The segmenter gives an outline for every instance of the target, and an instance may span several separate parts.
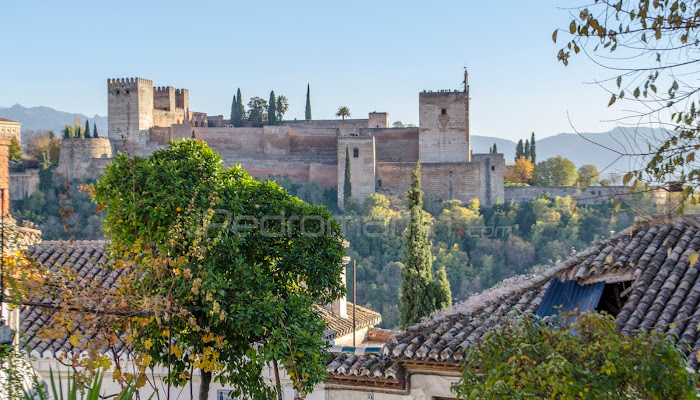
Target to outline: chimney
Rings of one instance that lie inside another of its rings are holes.
[[[331,311],[334,314],[339,316],[343,318],[348,318],[347,307],[347,298],[348,297],[344,296],[339,299],[334,300],[330,305]],[[343,268],[343,272],[341,274],[341,280],[343,285],[346,285],[346,268]],[[343,262],[346,267],[350,260],[350,257],[343,257]]]
[[[1,211],[5,217],[9,216],[10,204],[10,192],[9,185],[10,181],[9,176],[9,158],[10,138],[2,137],[4,138],[0,138],[0,189],[2,189],[3,197],[2,202],[3,206]]]

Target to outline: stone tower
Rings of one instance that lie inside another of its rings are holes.
[[[469,96],[468,85],[464,91],[450,91],[422,92],[419,96],[419,157],[422,163],[459,163],[471,161],[469,124]]]
[[[116,150],[122,151],[127,150],[131,152],[146,145],[149,135],[149,130],[153,125],[154,92],[152,80],[139,78],[108,79],[108,137],[114,145]]]

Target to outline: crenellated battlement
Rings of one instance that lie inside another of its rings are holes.
[[[161,93],[167,93],[173,88],[170,86],[158,86],[153,88],[154,90],[154,92]]]
[[[145,79],[136,77],[130,78],[112,78],[108,79],[108,85],[113,86],[120,85],[118,86],[137,84],[141,84],[148,85],[152,86],[153,84],[152,80]]]

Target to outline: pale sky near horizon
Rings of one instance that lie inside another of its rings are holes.
[[[480,1],[369,1],[337,2],[137,1],[37,0],[6,2],[0,11],[3,61],[0,67],[0,105],[47,106],[63,111],[107,115],[106,82],[108,78],[136,76],[153,80],[155,86],[185,87],[190,90],[190,109],[228,118],[232,97],[239,86],[246,101],[255,95],[267,99],[271,90],[287,96],[291,107],[285,119],[304,118],[306,83],[310,83],[313,119],[332,119],[339,106],[348,106],[354,118],[366,118],[368,111],[388,111],[391,120],[418,124],[418,93],[423,90],[459,89],[466,62],[471,86],[471,134],[494,136],[514,140],[528,137],[533,130],[540,138],[564,132],[604,132],[616,126],[611,120],[622,115],[623,107],[606,108],[609,97],[598,85],[584,83],[611,76],[583,57],[574,59],[566,68],[555,59],[560,45],[550,40],[554,28],[568,27],[568,11],[563,9],[580,3],[553,0],[484,2]]]

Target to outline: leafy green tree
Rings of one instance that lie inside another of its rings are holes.
[[[288,111],[289,107],[288,101],[286,97],[287,96],[281,95],[277,97],[276,111],[277,119],[278,123],[279,122],[283,121],[284,116],[287,111]]]
[[[403,329],[418,322],[424,317],[426,317],[436,309],[436,296],[432,274],[432,263],[431,244],[428,239],[428,229],[422,209],[423,201],[423,193],[421,189],[420,160],[411,173],[411,186],[407,194],[408,205],[410,214],[410,222],[406,239],[406,253],[399,296],[401,304],[399,318],[400,325]]]
[[[66,124],[61,132],[63,138],[71,138],[75,137],[75,130],[73,126]]]
[[[13,136],[10,142],[9,153],[9,157],[10,161],[15,162],[21,162],[23,158],[22,151],[22,147],[20,142],[17,138]]]
[[[249,100],[248,106],[248,113],[247,120],[251,122],[255,126],[262,126],[263,122],[267,121],[268,117],[267,113],[268,105],[267,101],[259,97],[254,97]]]
[[[536,164],[536,149],[535,138],[535,134],[536,133],[532,132],[530,142],[530,158],[533,164]]]
[[[236,104],[234,108],[235,113],[234,118],[230,123],[235,127],[241,127],[246,119],[246,112],[245,108],[243,104],[241,91],[239,87],[235,96]]]
[[[234,387],[232,396],[260,399],[274,398],[275,389],[265,385],[261,372],[277,360],[290,376],[298,393],[309,393],[325,376],[324,357],[328,344],[323,340],[325,325],[314,310],[314,303],[325,304],[342,296],[345,291],[340,279],[343,263],[342,239],[339,226],[326,208],[309,205],[290,195],[273,181],[261,182],[253,179],[239,166],[224,170],[221,165],[221,158],[201,141],[188,139],[171,142],[167,148],[156,151],[148,158],[130,158],[121,152],[109,166],[95,188],[95,200],[106,210],[105,223],[116,259],[125,262],[139,274],[133,290],[145,298],[160,298],[166,310],[179,310],[166,318],[157,316],[142,319],[133,327],[133,346],[144,364],[170,364],[170,381],[176,385],[185,385],[195,367],[201,371],[200,399],[207,399],[209,384],[215,381]],[[271,215],[284,215],[289,219],[282,225],[237,223],[238,216],[260,220]],[[305,216],[315,216],[315,223],[300,225]]]
[[[518,141],[516,145],[516,149],[515,160],[519,159],[520,157],[524,157],[524,145],[522,139]]]
[[[344,201],[344,206],[352,196],[351,170],[351,163],[350,158],[349,149],[346,145],[345,169],[344,172],[343,199]]]
[[[402,121],[395,121],[392,125],[392,127],[396,128],[400,128],[404,127],[404,123],[403,125]]]
[[[305,119],[307,120],[311,120],[312,118],[311,108],[310,93],[310,86],[308,83],[307,86],[306,102],[305,111]]]
[[[93,138],[99,138],[97,127],[95,122],[93,125]]]
[[[90,130],[89,120],[86,120],[84,132],[84,137],[87,138],[91,138],[92,136]]]
[[[578,168],[577,173],[577,179],[576,181],[578,185],[585,188],[586,187],[594,185],[599,181],[600,176],[597,167],[593,165],[589,164],[585,164]]]
[[[268,121],[270,125],[275,125],[277,122],[277,109],[276,111],[277,101],[276,97],[273,90],[272,92],[271,90],[268,105],[268,110],[267,114],[268,118]]]
[[[538,186],[572,186],[576,180],[576,168],[573,162],[560,156],[552,157],[535,165],[532,177],[532,184]]]
[[[494,143],[492,148],[491,151],[492,154],[497,154],[498,152],[497,145],[498,144]]]
[[[336,117],[340,117],[344,120],[346,117],[350,117],[351,115],[349,108],[344,106],[340,106],[338,110],[335,115]]]
[[[687,369],[683,353],[663,333],[619,335],[615,332],[614,317],[607,315],[591,313],[579,315],[571,325],[561,322],[568,319],[562,316],[554,327],[527,316],[521,316],[486,333],[483,339],[467,348],[460,381],[451,388],[460,399],[556,398],[577,399],[695,399],[697,375]]]

